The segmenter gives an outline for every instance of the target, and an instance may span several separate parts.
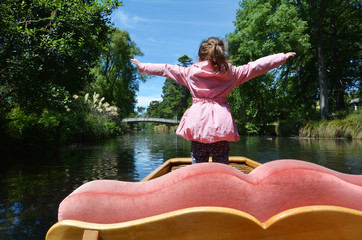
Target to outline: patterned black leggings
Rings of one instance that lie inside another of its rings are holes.
[[[221,141],[213,143],[201,143],[196,141],[192,141],[191,147],[191,151],[192,163],[195,164],[195,163],[208,162],[210,154],[211,154],[213,162],[217,162],[227,164],[229,163],[228,156],[229,156],[230,146],[228,141]]]

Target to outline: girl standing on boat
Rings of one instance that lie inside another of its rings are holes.
[[[191,147],[191,156],[194,163],[207,162],[211,153],[212,161],[228,164],[228,159],[230,148],[229,141],[239,141],[239,136],[236,125],[233,119],[229,105],[227,103],[227,98],[231,91],[237,86],[245,82],[285,63],[288,58],[295,56],[295,52],[281,53],[261,58],[255,61],[242,66],[236,67],[229,63],[224,44],[219,38],[212,37],[202,42],[199,49],[199,62],[189,67],[182,67],[177,65],[161,64],[141,63],[136,59],[132,59],[133,63],[138,66],[139,72],[148,74],[161,76],[169,78],[188,88],[193,98],[193,104],[184,114],[177,130],[176,134],[192,142]]]

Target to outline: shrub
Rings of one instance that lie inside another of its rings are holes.
[[[169,127],[168,129],[167,125],[163,124],[162,125],[158,125],[154,127],[154,131],[157,132],[169,132]]]
[[[81,97],[74,95],[73,100],[69,105],[65,106],[67,113],[67,117],[66,121],[67,128],[71,130],[71,135],[67,138],[72,141],[85,141],[104,138],[117,135],[121,132],[120,122],[118,118],[118,108],[106,102],[104,103],[104,98],[100,98],[100,94],[94,93],[92,99],[90,98],[88,93]]]
[[[41,113],[27,112],[19,107],[15,107],[3,120],[0,128],[1,133],[0,142],[4,149],[13,147],[18,148],[27,149],[31,151],[49,151],[49,148],[55,147],[60,144],[65,142],[84,141],[98,139],[118,135],[121,131],[120,122],[118,118],[117,108],[106,103],[103,103],[104,98],[100,99],[98,94],[94,93],[92,101],[88,101],[86,93],[85,98],[74,95],[72,99],[68,97],[65,101],[62,109],[53,110],[43,109]]]
[[[288,118],[290,119],[278,121],[280,122],[275,126],[275,132],[277,136],[293,136],[298,135],[298,131],[300,127],[302,124],[302,120],[293,118]]]

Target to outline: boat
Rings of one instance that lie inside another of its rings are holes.
[[[359,239],[362,234],[362,175],[343,174],[315,164],[298,160],[277,160],[262,164],[243,157],[230,157],[229,165],[214,163],[203,163],[191,165],[191,159],[187,158],[170,159],[139,182],[129,182],[105,180],[92,181],[79,187],[61,202],[59,209],[59,222],[54,224],[47,233],[46,240],[76,240],[155,239],[193,239],[197,240],[206,239],[313,239]]]

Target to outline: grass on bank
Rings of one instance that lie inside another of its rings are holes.
[[[362,140],[362,110],[358,110],[347,114],[343,114],[337,115],[335,119],[327,121],[328,120],[316,121],[310,121],[299,129],[299,137],[318,138],[346,138]]]

